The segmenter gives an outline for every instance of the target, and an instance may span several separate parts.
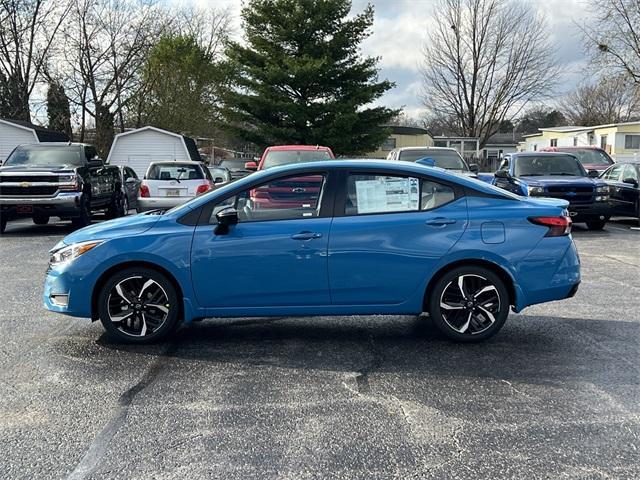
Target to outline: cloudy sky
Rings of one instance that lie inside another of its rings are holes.
[[[421,50],[437,0],[353,0],[353,12],[361,12],[368,2],[374,5],[375,11],[375,19],[371,36],[363,45],[363,52],[368,55],[381,57],[380,64],[380,77],[388,79],[396,83],[396,87],[380,99],[379,103],[396,108],[404,108],[409,116],[418,116],[424,111],[419,99]],[[559,85],[557,96],[561,96],[584,79],[585,58],[579,35],[579,27],[586,19],[587,7],[584,0],[521,0],[531,2],[544,16],[549,26],[551,43],[557,46],[556,50],[551,52],[563,66],[564,73]],[[239,14],[243,0],[181,0],[185,2],[192,2],[205,6],[228,7],[234,16],[234,26],[237,33],[241,33]]]

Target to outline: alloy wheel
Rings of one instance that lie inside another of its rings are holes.
[[[131,276],[120,281],[111,289],[107,301],[107,308],[109,319],[120,332],[133,337],[142,337],[152,334],[163,326],[169,316],[170,303],[168,295],[159,283],[150,278],[142,276]]]
[[[497,287],[486,278],[475,274],[463,274],[448,283],[442,293],[440,300],[440,310],[443,318],[447,325],[460,334],[475,335],[482,333],[494,324],[501,307],[501,298]]]

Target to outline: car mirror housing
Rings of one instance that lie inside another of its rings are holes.
[[[506,179],[510,178],[510,174],[505,170],[499,170],[495,172],[495,177],[497,178],[501,178]]]
[[[104,164],[102,160],[96,157],[93,157],[95,158],[89,161],[88,162],[88,166],[91,168],[99,168],[104,166]]]
[[[216,214],[216,219],[218,224],[214,232],[217,235],[226,235],[229,231],[229,227],[238,223],[238,215],[237,211],[233,208],[227,208],[222,210]]]
[[[639,184],[637,180],[633,178],[624,178],[623,181],[623,183],[633,185],[634,187],[638,187]]]
[[[127,184],[134,184],[136,183],[136,179],[132,177],[130,177],[124,182]]]
[[[221,177],[215,177],[214,182],[214,184],[223,183],[224,181],[225,180]]]
[[[588,176],[591,178],[598,178],[600,174],[599,173],[597,170],[589,170],[588,172]]]
[[[474,173],[478,173],[479,172],[479,168],[477,164],[469,164],[469,170]]]

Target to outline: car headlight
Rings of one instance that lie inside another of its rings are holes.
[[[51,253],[49,265],[54,266],[66,263],[71,261],[102,243],[103,243],[103,240],[79,242],[59,249]]]
[[[528,195],[536,195],[544,193],[544,188],[539,186],[529,186],[527,187]]]
[[[605,195],[609,193],[609,186],[600,186],[596,187],[596,193],[599,194],[605,194]]]

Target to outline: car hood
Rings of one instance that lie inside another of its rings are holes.
[[[73,171],[76,167],[72,165],[54,165],[50,166],[40,165],[16,165],[14,166],[4,166],[0,167],[0,172],[4,173],[17,172],[48,172],[46,173],[58,172]]]
[[[554,175],[552,176],[525,176],[519,177],[520,180],[525,182],[529,185],[541,184],[550,185],[566,185],[578,183],[586,183],[593,184],[593,179],[583,176],[562,176]]]
[[[92,240],[101,240],[115,238],[125,236],[131,236],[143,233],[155,225],[161,217],[161,215],[147,214],[139,214],[139,215],[124,217],[88,226],[72,233],[63,239],[61,243],[68,245],[75,243]]]

